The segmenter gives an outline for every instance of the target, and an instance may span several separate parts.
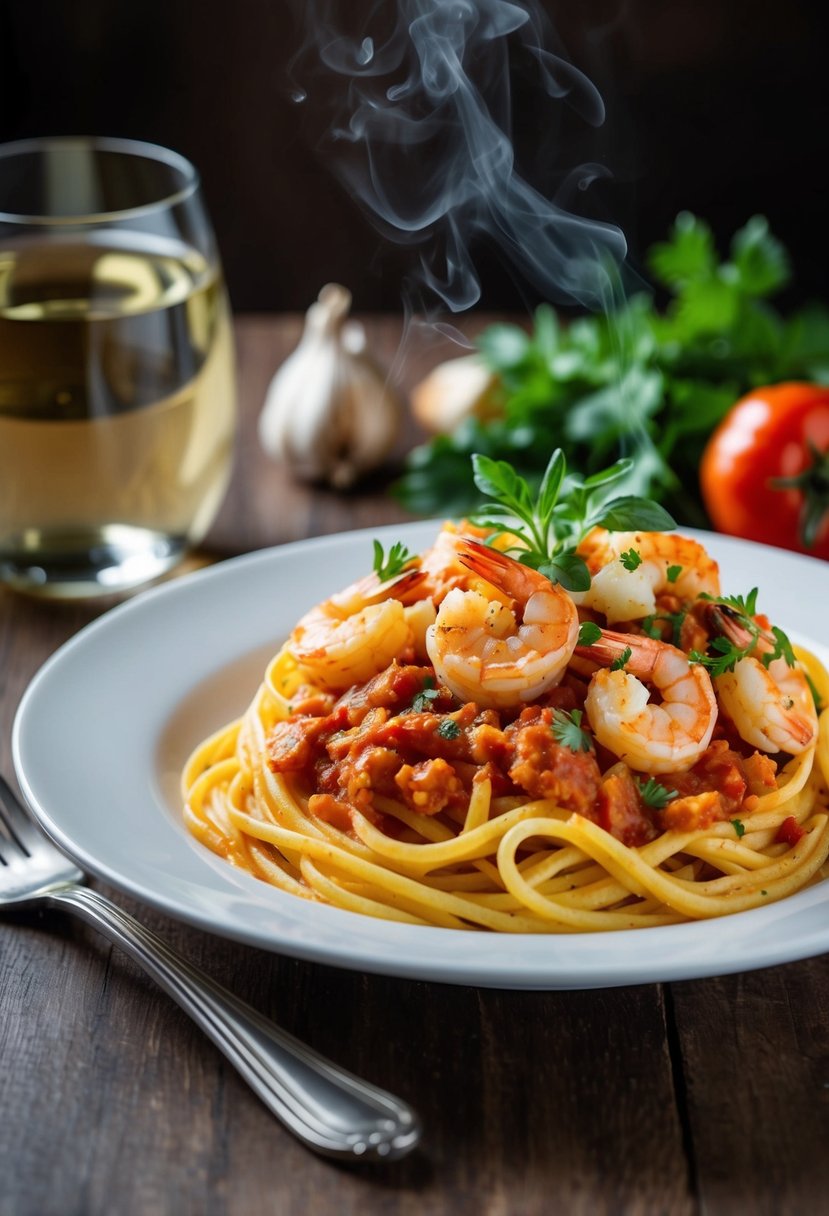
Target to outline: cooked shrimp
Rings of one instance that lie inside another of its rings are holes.
[[[312,679],[331,692],[341,692],[357,683],[363,683],[384,669],[413,642],[412,630],[402,606],[418,599],[424,579],[419,570],[411,569],[381,584],[376,575],[370,575],[356,582],[310,610],[297,624],[288,642],[288,648],[299,664],[308,671]]]
[[[731,671],[715,677],[714,684],[718,699],[744,741],[766,752],[775,753],[780,751],[795,755],[802,753],[812,745],[817,735],[818,721],[813,697],[803,670],[797,665],[790,667],[784,658],[777,658],[765,665],[761,655],[772,652],[773,642],[762,633],[757,642],[756,652],[739,659]],[[736,643],[745,646],[752,637],[727,608],[719,605],[711,608],[709,619],[718,631]]]
[[[465,537],[456,537],[455,547],[462,564],[511,600],[514,607],[474,589],[452,588],[443,600],[434,625],[427,632],[427,650],[439,680],[463,701],[474,701],[485,707],[508,708],[533,700],[560,681],[577,642],[579,625],[576,607],[567,593],[542,575],[505,554]]]
[[[656,612],[656,597],[667,592],[684,601],[695,600],[701,593],[717,597],[720,591],[718,566],[698,541],[672,533],[652,532],[611,532],[595,527],[579,544],[577,551],[586,561],[593,577],[590,590],[575,598],[578,603],[603,613],[609,623],[638,620]],[[629,571],[620,559],[622,554],[632,550],[640,557],[640,564]]]
[[[703,667],[691,663],[682,651],[668,644],[646,637],[603,630],[601,638],[594,644],[577,648],[577,653],[602,665],[592,676],[585,703],[587,717],[597,741],[635,770],[648,773],[680,772],[691,768],[708,746],[717,718],[717,705],[710,677]],[[613,671],[605,666],[625,659],[623,667]],[[662,702],[653,701],[647,683],[659,694]]]
[[[462,563],[456,543],[462,534],[482,539],[486,532],[471,525],[462,526],[460,530],[453,524],[444,524],[433,545],[421,555],[419,567],[425,577],[424,591],[438,606],[449,590],[456,587],[466,590],[470,587],[473,577],[469,568]]]

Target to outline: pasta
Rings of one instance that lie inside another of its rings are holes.
[[[672,534],[592,532],[579,547],[593,577],[587,593],[568,593],[474,533],[446,525],[429,551],[355,583],[306,614],[270,663],[246,713],[195,748],[182,775],[185,823],[202,845],[282,891],[362,914],[410,924],[519,933],[569,933],[651,927],[724,915],[777,901],[823,877],[829,850],[829,714],[816,711],[829,700],[829,674],[812,653],[791,648],[784,634],[757,612],[754,597],[722,597],[717,566],[698,543]]]

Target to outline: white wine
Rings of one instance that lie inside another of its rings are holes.
[[[139,584],[167,569],[206,532],[224,495],[230,472],[235,421],[234,364],[229,310],[219,270],[191,247],[144,233],[111,231],[72,238],[72,234],[32,235],[0,243],[0,579],[48,594],[87,594]]]

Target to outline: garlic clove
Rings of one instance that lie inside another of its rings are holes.
[[[433,433],[448,433],[469,416],[485,420],[500,416],[502,412],[500,379],[487,366],[478,354],[470,354],[446,361],[436,366],[411,392],[411,404],[414,415],[424,428]]]
[[[398,437],[402,414],[401,400],[388,384],[385,375],[367,353],[365,329],[358,322],[348,319],[352,295],[338,283],[324,286],[316,302],[308,310],[301,340],[272,378],[259,421],[259,439],[265,451],[276,460],[289,465],[294,475],[303,480],[326,482],[337,488],[346,488],[385,460]]]

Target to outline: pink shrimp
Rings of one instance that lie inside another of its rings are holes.
[[[426,633],[427,650],[438,677],[458,698],[489,707],[510,708],[533,700],[560,681],[576,646],[579,626],[577,610],[569,594],[542,575],[501,552],[467,537],[457,536],[453,547],[462,565],[511,599],[513,607],[474,589],[451,588],[441,603],[436,620]]]
[[[588,721],[598,742],[634,769],[645,773],[678,772],[690,769],[708,747],[717,718],[717,705],[709,673],[675,646],[646,637],[603,630],[594,645],[577,647],[576,653],[601,665],[591,678],[585,703]],[[660,696],[660,702],[652,700],[648,685]]]

